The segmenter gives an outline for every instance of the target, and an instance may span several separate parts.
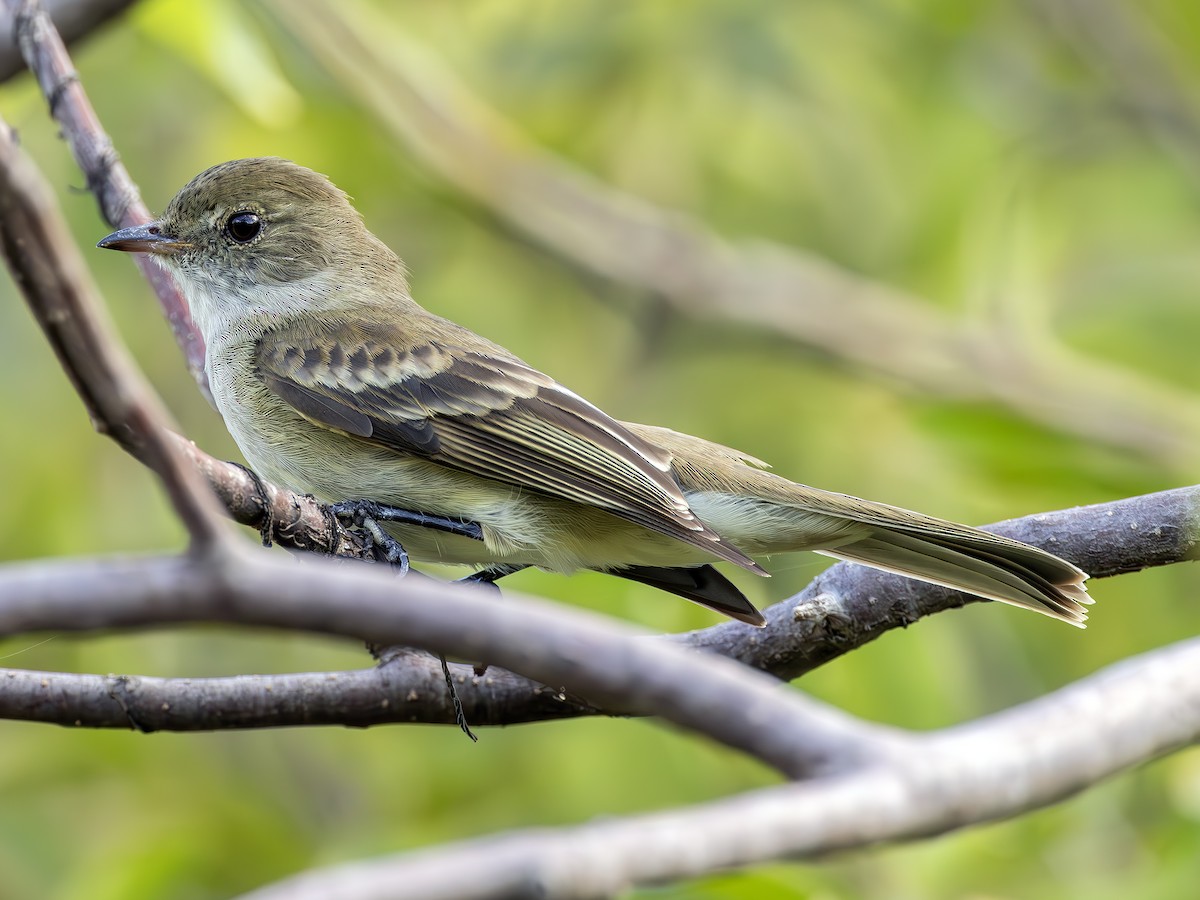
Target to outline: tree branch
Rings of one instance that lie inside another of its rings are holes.
[[[86,560],[11,565],[5,569],[0,600],[0,636],[43,630],[80,632],[194,622],[222,622],[339,635],[386,645],[416,646],[472,660],[483,660],[572,693],[621,715],[655,715],[753,755],[793,777],[831,770],[888,749],[891,731],[858,721],[780,686],[777,681],[734,662],[656,641],[639,639],[631,628],[575,609],[512,594],[498,605],[489,590],[419,579],[395,579],[384,567],[346,564],[307,554],[293,561],[230,544],[205,557]]]
[[[1121,771],[1200,740],[1200,641],[1193,640],[1125,661],[1037,701],[959,728],[911,738],[885,757],[830,777],[772,788],[685,809],[601,821],[573,827],[512,832],[411,853],[307,872],[245,895],[243,900],[361,900],[396,896],[399,884],[407,895],[432,900],[483,900],[512,897],[575,898],[610,897],[630,889],[757,863],[820,856],[852,848],[920,838],[1023,813],[1050,804]]]
[[[95,30],[122,13],[133,4],[136,0],[46,0],[44,7],[67,45],[87,37]],[[0,10],[0,82],[4,82],[25,70],[26,65],[14,35],[13,10]]]
[[[320,723],[360,726],[399,721],[453,723],[453,708],[427,658],[403,655],[378,669],[350,672],[243,677],[224,679],[154,679],[121,675],[140,726],[147,730],[273,727]],[[974,597],[844,562],[828,569],[799,594],[764,610],[769,626],[759,630],[734,622],[663,639],[692,650],[725,656],[781,679],[793,679],[896,628],[941,611],[980,601]],[[1103,576],[1200,558],[1200,488],[1193,487],[1000,523],[993,530],[1053,550]],[[0,685],[0,717],[99,727],[129,727],[129,716],[109,697],[108,682],[101,677],[50,673],[19,673]],[[494,667],[478,679],[466,665],[452,667],[469,721],[481,725],[500,725],[577,716],[628,712],[566,695]],[[0,595],[33,604],[37,597],[19,599],[32,583],[17,570],[0,568]],[[996,609],[996,615],[1023,612]],[[492,656],[466,656],[494,662]]]
[[[50,113],[60,127],[75,160],[97,200],[102,218],[115,230],[149,222],[153,217],[141,199],[139,191],[122,164],[110,138],[104,131],[87,97],[62,40],[48,14],[37,0],[4,0],[6,13],[11,19],[15,40],[48,101]],[[186,301],[166,272],[143,254],[133,254],[135,263],[152,287],[193,376],[211,403],[204,367],[204,346],[202,337],[192,321]]]

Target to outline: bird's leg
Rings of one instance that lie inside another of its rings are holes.
[[[456,722],[460,728],[473,742],[477,742],[478,738],[471,729],[467,721],[460,697],[451,675],[447,658],[444,653],[439,652],[438,656],[449,695],[451,700]]]
[[[515,573],[529,567],[523,564],[496,564],[482,569],[470,575],[457,579],[455,583],[488,585],[499,593],[499,589],[495,582],[501,578]],[[478,740],[468,726],[459,696],[450,674],[447,660],[444,654],[439,654],[443,672],[455,712],[456,719],[461,729],[474,741]],[[486,674],[488,663],[474,663],[473,668],[474,673],[478,678]]]
[[[332,504],[329,509],[339,519],[364,530],[370,540],[376,558],[391,565],[399,576],[407,574],[409,567],[408,555],[401,544],[383,529],[380,522],[393,522],[429,528],[482,541],[482,528],[478,523],[406,510],[380,504],[367,500],[352,500]],[[438,656],[458,727],[473,741],[479,740],[469,727],[456,686],[453,681],[445,654],[438,652]],[[477,581],[490,584],[503,575],[519,570],[522,566],[496,566],[482,571]]]
[[[482,528],[478,523],[406,510],[381,504],[367,500],[348,500],[331,505],[330,510],[340,520],[364,530],[370,539],[376,558],[393,566],[399,575],[407,574],[409,567],[408,554],[400,543],[382,528],[380,522],[393,522],[433,529],[482,541]]]
[[[263,519],[259,526],[259,530],[263,546],[268,547],[272,546],[272,536],[274,525],[273,510],[270,497],[263,481],[252,469],[239,463],[230,461],[230,464],[244,471],[254,485],[256,493],[263,509]]]
[[[335,504],[333,508],[337,514],[340,507],[362,510],[367,515],[379,522],[394,522],[422,527],[479,540],[483,539],[482,527],[478,523],[462,519],[421,513],[380,504],[371,501],[357,500]]]
[[[455,583],[488,585],[499,593],[499,587],[494,583],[502,578],[528,568],[526,564],[495,564],[484,568],[470,575],[457,579]],[[473,667],[476,676],[482,676],[487,672],[488,664],[476,662]]]
[[[499,590],[495,583],[500,579],[530,567],[526,564],[493,564],[461,578],[456,579],[456,583],[489,585]]]

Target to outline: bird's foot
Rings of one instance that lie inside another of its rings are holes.
[[[456,583],[487,585],[499,590],[496,583],[499,579],[528,568],[526,564],[495,564],[484,568],[462,578],[456,579]]]
[[[482,528],[478,523],[406,510],[388,506],[367,500],[349,500],[330,505],[329,509],[334,516],[351,527],[359,528],[367,535],[371,551],[379,561],[389,563],[401,577],[409,571],[409,558],[401,543],[385,531],[380,523],[389,522],[420,526],[482,541]],[[458,726],[473,742],[478,740],[469,725],[445,655],[437,653]],[[520,569],[523,566],[494,566],[461,580],[492,584],[497,579]],[[372,653],[382,661],[391,648],[373,648]]]
[[[496,564],[482,569],[462,578],[456,579],[456,583],[487,585],[499,593],[499,588],[496,582],[501,578],[515,573],[529,567],[523,564]],[[473,665],[474,675],[482,677],[488,669],[488,664],[480,662]]]
[[[275,524],[271,499],[264,482],[253,470],[246,466],[230,460],[229,464],[245,472],[252,483],[259,502],[262,506],[263,517],[258,527],[263,547],[272,547],[272,535]]]
[[[401,575],[406,574],[409,568],[409,557],[400,542],[386,532],[380,523],[388,522],[419,526],[482,541],[482,528],[478,523],[406,510],[381,504],[367,500],[348,500],[330,505],[330,511],[341,521],[349,525],[363,530],[369,539],[372,551],[379,561],[388,563]]]

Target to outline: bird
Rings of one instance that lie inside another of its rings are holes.
[[[99,248],[150,254],[178,283],[206,344],[205,368],[213,399],[239,449],[258,476],[334,504],[359,500],[478,525],[475,537],[401,521],[384,525],[413,560],[468,565],[498,576],[528,566],[561,573],[592,569],[656,586],[748,624],[762,626],[765,617],[714,564],[726,563],[766,576],[759,558],[806,549],[1020,607],[1081,627],[1086,622],[1087,575],[1068,561],[1019,541],[909,510],[789,481],[749,454],[664,427],[621,422],[497,344],[420,306],[411,298],[405,265],[389,247],[370,232],[347,196],[326,177],[288,160],[262,156],[214,165],[185,184],[155,221],[117,231],[98,242]]]

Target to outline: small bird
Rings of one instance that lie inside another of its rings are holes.
[[[762,614],[711,564],[722,561],[765,575],[753,557],[807,549],[1026,608],[1083,627],[1088,596],[1083,571],[1052,554],[1010,539],[907,510],[798,484],[765,471],[766,464],[742,452],[669,429],[618,421],[500,346],[417,305],[410,296],[404,263],[365,226],[346,196],[324,176],[281,158],[253,158],[214,165],[183,187],[155,222],[114,232],[99,242],[99,248],[149,253],[171,273],[186,297],[207,346],[206,370],[214,400],[237,444],[257,474],[282,486],[332,502],[358,499],[479,524],[482,540],[404,523],[385,525],[414,560],[475,565],[500,574],[530,565],[565,574],[582,568],[611,573],[660,587],[754,626],[765,624]]]

